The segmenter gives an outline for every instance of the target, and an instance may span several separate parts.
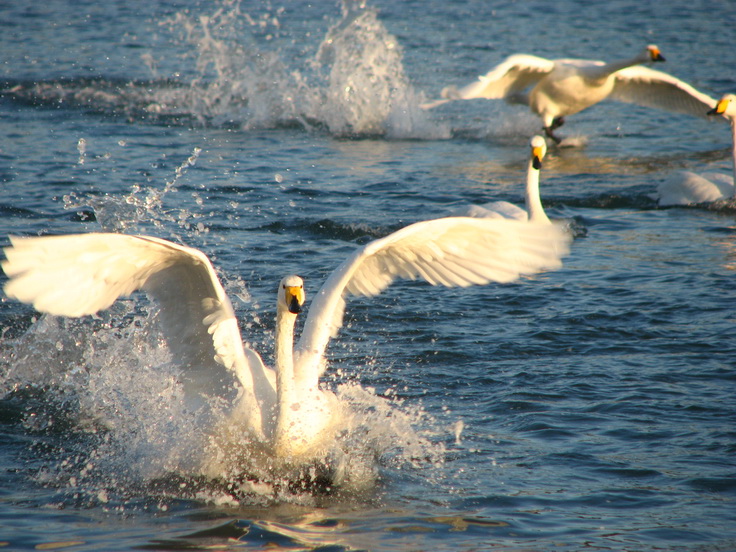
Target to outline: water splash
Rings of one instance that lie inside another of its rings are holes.
[[[189,498],[222,504],[289,502],[312,504],[325,491],[354,497],[374,489],[381,464],[397,468],[423,468],[441,465],[444,451],[415,428],[431,420],[419,407],[409,407],[350,382],[336,385],[336,394],[345,409],[345,428],[322,463],[295,472],[283,469],[258,443],[248,442],[233,425],[226,433],[210,434],[209,411],[191,410],[185,399],[177,367],[172,364],[164,342],[156,326],[156,309],[141,307],[138,301],[122,301],[92,320],[68,320],[44,315],[23,336],[7,344],[8,348],[0,357],[0,396],[20,398],[24,403],[24,429],[34,438],[28,464],[42,463],[33,476],[38,484],[59,489],[66,499],[85,506],[102,505],[123,509],[131,499]],[[327,473],[329,480],[319,481]]]
[[[347,0],[343,3],[341,19],[330,27],[316,53],[303,59],[287,59],[278,48],[266,49],[266,40],[258,40],[252,30],[242,28],[244,22],[259,31],[257,36],[264,37],[263,25],[278,25],[278,13],[267,22],[262,18],[254,18],[242,12],[239,1],[223,2],[213,15],[195,18],[182,12],[164,23],[170,28],[182,32],[186,41],[197,49],[197,76],[192,82],[186,101],[189,111],[202,121],[237,124],[245,128],[266,128],[297,125],[307,129],[327,128],[331,133],[342,136],[386,135],[393,138],[447,137],[447,130],[436,126],[419,107],[423,98],[415,92],[405,76],[400,45],[379,20],[377,11],[361,2]]]
[[[154,474],[185,463],[187,453],[174,445],[197,428],[191,415],[184,415],[182,395],[176,380],[177,373],[151,324],[144,323],[148,317],[138,314],[132,301],[120,301],[114,307],[91,320],[67,320],[43,315],[22,337],[5,344],[0,367],[3,374],[0,395],[24,398],[24,427],[47,444],[56,443],[53,458],[35,477],[39,482],[56,486],[85,487],[87,492],[97,494],[102,488],[121,483],[114,481]],[[40,397],[31,401],[28,395]]]
[[[265,19],[250,17],[242,11],[238,1],[224,2],[213,15],[194,18],[188,14],[180,13],[165,22],[172,30],[182,29],[186,41],[197,48],[197,77],[193,81],[187,98],[189,110],[201,120],[217,124],[234,123],[247,128],[266,128],[297,125],[307,129],[327,128],[331,133],[342,136],[386,135],[394,138],[427,137],[447,137],[447,132],[433,124],[418,106],[422,99],[414,91],[404,73],[401,49],[396,39],[383,26],[375,9],[366,7],[365,3],[347,0],[343,3],[341,19],[330,28],[315,54],[304,59],[286,59],[279,49],[266,49],[264,40],[257,40],[253,32],[243,34],[243,21],[257,29],[261,38]],[[278,25],[277,13],[268,24]]]
[[[127,194],[120,196],[107,194],[101,195],[93,192],[81,193],[73,192],[62,197],[65,209],[73,211],[88,208],[93,209],[97,222],[104,231],[123,233],[133,228],[139,230],[149,223],[160,233],[178,239],[178,235],[169,229],[173,227],[199,234],[207,233],[207,226],[196,220],[202,216],[184,208],[170,209],[164,207],[164,200],[167,195],[177,192],[177,186],[188,170],[195,166],[202,149],[196,146],[192,152],[175,170],[172,178],[166,181],[162,187],[134,184]],[[86,139],[82,138],[78,142],[87,144]],[[195,196],[195,202],[199,199]]]
[[[289,91],[298,86],[298,75],[293,79],[277,52],[266,50],[258,43],[251,27],[260,28],[259,23],[241,10],[239,1],[224,1],[219,3],[212,15],[193,15],[187,12],[180,12],[160,23],[194,49],[195,75],[186,90],[172,90],[173,94],[163,97],[148,107],[150,112],[159,114],[188,112],[201,123],[218,126],[233,125],[248,128],[272,127],[289,124],[295,120],[296,113],[289,101]]]
[[[419,105],[423,99],[414,90],[404,73],[401,48],[396,38],[389,33],[380,21],[376,10],[366,7],[365,3],[346,1],[343,5],[341,20],[330,28],[317,53],[314,63],[319,69],[326,70],[325,85],[316,99],[318,103],[310,107],[314,113],[313,117],[324,122],[333,133],[343,135],[366,135],[375,134],[398,138],[425,137],[443,137],[443,131],[433,126]]]
[[[380,21],[377,10],[360,1],[344,0],[340,19],[329,27],[323,40],[310,51],[308,46],[298,52],[292,47],[296,37],[280,26],[281,9],[254,16],[245,11],[240,0],[219,0],[211,14],[178,13],[159,23],[187,48],[193,65],[176,71],[173,78],[159,79],[160,63],[150,51],[141,55],[141,62],[157,80],[149,82],[120,82],[103,79],[84,79],[47,82],[20,83],[1,92],[22,101],[67,106],[134,119],[250,129],[295,127],[313,131],[325,130],[337,136],[360,137],[380,135],[396,139],[444,139],[450,136],[449,128],[435,121],[418,106],[425,101],[423,94],[415,91],[404,71],[401,46]],[[178,75],[192,75],[188,81]]]
[[[129,299],[120,299],[109,309],[89,318],[68,319],[46,316],[31,320],[29,329],[18,338],[5,340],[0,351],[0,397],[14,397],[22,403],[24,429],[32,438],[27,464],[38,484],[60,489],[60,503],[122,509],[150,499],[161,505],[170,499],[188,498],[223,504],[281,501],[314,503],[317,491],[336,490],[354,497],[374,488],[382,465],[395,469],[441,466],[445,448],[429,432],[434,422],[420,407],[406,405],[390,393],[378,394],[338,373],[325,385],[333,389],[345,413],[343,431],[321,463],[294,471],[275,462],[260,444],[246,441],[237,427],[231,426],[223,433],[211,433],[213,408],[195,409],[185,399],[178,368],[173,362],[157,323],[158,309],[141,294]],[[104,229],[138,231],[141,225],[153,224],[179,241],[191,243],[202,237],[198,227],[182,223],[191,213],[184,208],[173,210],[166,208],[168,194],[177,194],[187,171],[196,164],[200,151],[196,148],[161,186],[137,186],[123,197],[107,195],[71,196],[64,198],[68,209],[91,206]],[[254,312],[241,315],[245,325],[268,341],[272,331]],[[228,295],[251,302],[245,281],[222,277]]]
[[[79,154],[78,165],[84,165],[86,158],[86,150],[87,144],[86,139],[80,138],[78,141],[77,147]]]

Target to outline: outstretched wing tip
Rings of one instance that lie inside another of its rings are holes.
[[[306,365],[316,369],[330,338],[334,336],[341,325],[347,296],[373,296],[379,294],[397,279],[423,280],[433,285],[456,287],[512,282],[539,272],[559,269],[562,265],[561,258],[568,254],[572,237],[563,226],[508,220],[486,219],[467,217],[447,217],[413,224],[363,246],[331,274],[313,301],[298,348]]]

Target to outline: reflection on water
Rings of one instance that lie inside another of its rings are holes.
[[[722,266],[728,270],[736,270],[736,226],[732,225],[726,227],[714,229],[712,231],[714,244],[718,246],[723,252],[723,261]],[[732,200],[729,203],[732,210],[736,213],[736,201]]]
[[[428,537],[440,547],[452,546],[462,540],[462,533],[484,534],[491,538],[496,531],[505,532],[509,526],[506,522],[477,517],[449,515],[445,516],[428,516],[401,510],[374,509],[362,507],[352,512],[343,510],[338,513],[329,510],[307,511],[292,506],[288,508],[282,506],[269,509],[267,519],[259,518],[260,511],[240,511],[238,521],[232,521],[173,539],[154,541],[143,549],[180,548],[210,549],[240,540],[247,547],[262,545],[275,550],[322,549],[323,547],[336,550],[383,550],[412,549],[416,546],[422,547]]]

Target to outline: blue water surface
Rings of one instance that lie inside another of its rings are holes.
[[[731,136],[725,123],[622,104],[602,103],[569,119],[559,132],[584,146],[551,149],[542,170],[542,197],[549,216],[570,222],[577,236],[562,269],[511,284],[451,290],[398,282],[379,297],[350,301],[343,330],[332,344],[326,385],[365,405],[367,414],[387,408],[371,429],[382,451],[376,462],[356,456],[352,462],[376,476],[371,486],[328,494],[307,492],[236,495],[186,469],[188,440],[171,437],[165,360],[146,340],[155,317],[142,296],[123,302],[93,320],[69,321],[39,316],[32,308],[3,297],[0,310],[0,546],[12,550],[488,550],[731,550],[736,548],[736,229],[734,204],[662,209],[653,198],[657,184],[678,170],[731,172]],[[629,57],[654,42],[668,59],[663,69],[715,97],[736,90],[736,4],[693,2],[440,2],[435,0],[392,2],[112,2],[52,0],[0,4],[0,245],[8,246],[8,236],[106,231],[159,236],[202,249],[212,259],[235,306],[245,338],[269,360],[275,285],[288,272],[302,275],[312,296],[328,273],[356,247],[415,221],[447,215],[460,206],[500,199],[521,203],[528,142],[540,123],[524,109],[495,101],[456,102],[427,113],[418,107],[448,85],[468,83],[513,52],[610,60]]]

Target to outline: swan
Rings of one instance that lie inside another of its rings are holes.
[[[525,104],[542,119],[544,133],[558,144],[562,141],[553,132],[564,123],[564,119],[608,98],[687,114],[702,115],[715,104],[714,99],[673,76],[639,65],[644,63],[665,61],[657,46],[649,45],[635,57],[609,63],[579,59],[562,59],[552,60],[526,54],[511,55],[485,75],[463,88],[447,87],[442,91],[443,99],[423,104],[422,108],[429,109],[453,100],[486,99],[504,99],[511,103]],[[531,86],[529,94],[523,91]]]
[[[6,258],[0,265],[9,279],[3,289],[7,296],[32,305],[40,312],[71,317],[90,315],[109,307],[120,297],[142,289],[159,304],[162,330],[174,360],[181,366],[185,397],[204,404],[211,400],[225,405],[223,418],[231,434],[233,426],[244,429],[236,438],[263,448],[272,459],[282,459],[288,466],[305,465],[325,457],[341,426],[340,404],[331,392],[320,387],[320,379],[326,368],[325,353],[329,340],[338,333],[348,296],[376,296],[396,279],[421,279],[431,284],[450,287],[514,281],[522,276],[561,267],[561,257],[568,253],[571,238],[561,226],[463,217],[449,217],[415,223],[359,248],[332,272],[312,301],[299,342],[294,346],[294,325],[307,300],[303,279],[293,274],[281,279],[276,298],[275,367],[266,367],[258,353],[243,343],[234,310],[207,255],[198,250],[155,237],[100,233],[38,237],[10,237],[10,246],[3,250]]]
[[[540,198],[539,185],[540,172],[547,150],[546,140],[541,135],[534,135],[530,141],[530,154],[527,166],[527,173],[525,191],[525,198],[526,210],[506,201],[495,201],[480,205],[473,205],[462,213],[466,216],[481,218],[502,218],[544,224],[552,224],[545,212]]]
[[[700,175],[687,171],[677,173],[658,185],[658,202],[660,206],[684,205],[736,198],[736,95],[728,93],[722,96],[708,115],[722,115],[730,122],[732,135],[732,148],[733,176],[720,173],[704,173]]]

